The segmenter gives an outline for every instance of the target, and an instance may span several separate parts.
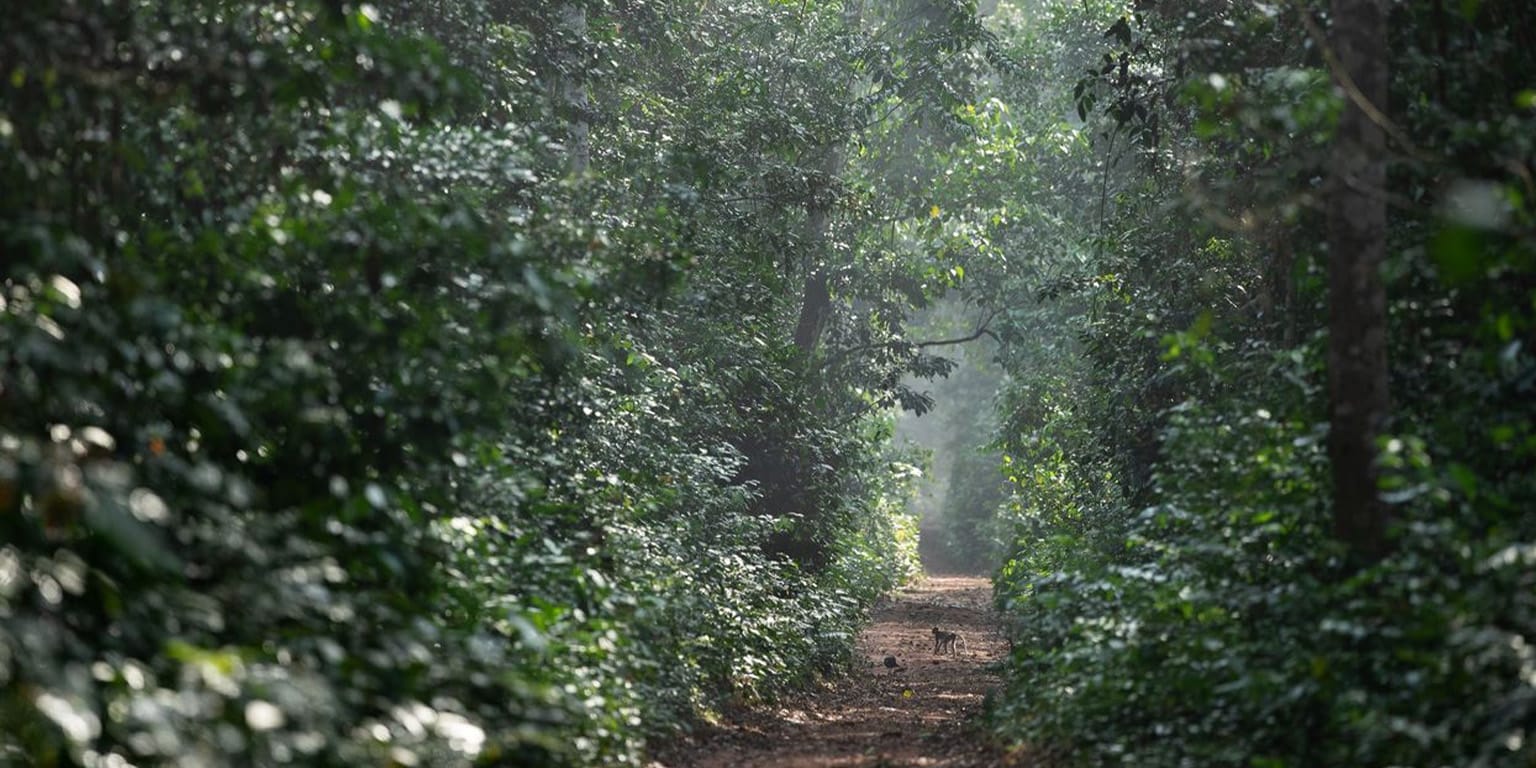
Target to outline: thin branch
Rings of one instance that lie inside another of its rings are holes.
[[[965,343],[979,339],[983,335],[990,336],[996,340],[996,337],[989,328],[991,322],[998,313],[994,310],[975,330],[974,332],[963,337],[948,339],[919,342],[912,345],[916,348],[924,348],[953,345]]]
[[[885,113],[877,119],[868,121],[857,127],[861,130],[866,130],[882,124],[888,120],[906,104],[898,101],[889,108]]]
[[[1099,221],[1099,240],[1097,244],[1097,252],[1102,257],[1105,237],[1108,184],[1114,158],[1114,151],[1115,139],[1118,134],[1117,130],[1109,131],[1109,136],[1101,179],[1101,184],[1098,217]]]
[[[962,337],[917,342],[897,341],[860,345],[843,349],[827,360],[822,367],[824,370],[840,365],[849,358],[858,353],[879,349],[888,349],[906,346],[916,349],[920,349],[961,344],[976,340],[983,336],[988,336],[996,340],[996,335],[990,330],[990,325],[997,314],[997,310],[993,310],[976,328],[972,333]]]
[[[716,203],[725,204],[729,204],[741,202],[774,202],[781,203],[785,201],[781,196],[766,195],[741,195],[730,197],[722,197],[714,199]]]
[[[1399,126],[1363,93],[1348,70],[1342,64],[1324,32],[1312,15],[1300,2],[1296,0],[1295,5],[1302,23],[1319,48],[1329,69],[1346,95],[1362,112],[1369,120],[1380,128],[1389,136],[1412,158],[1427,164],[1439,164],[1439,159],[1420,149]]]
[[[866,404],[861,404],[858,408],[853,411],[844,419],[837,424],[836,428],[841,429],[849,425],[873,411],[873,406]]]

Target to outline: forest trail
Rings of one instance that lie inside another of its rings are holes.
[[[1006,644],[998,632],[990,609],[991,585],[984,577],[932,576],[895,594],[892,601],[873,611],[872,622],[857,641],[858,667],[851,677],[767,707],[728,712],[720,722],[665,751],[651,768],[885,768],[908,767],[976,768],[1003,764],[972,731],[971,718],[980,713],[985,692],[999,682],[988,666],[1005,658]],[[932,628],[937,627],[962,634],[967,647],[953,655],[934,655]],[[887,654],[896,656],[903,668],[891,672],[882,665]]]

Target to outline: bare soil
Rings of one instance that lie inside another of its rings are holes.
[[[766,707],[745,708],[725,713],[720,722],[664,748],[651,768],[882,768],[909,767],[978,768],[1012,762],[991,749],[970,720],[980,712],[986,691],[999,681],[987,666],[1004,658],[1007,645],[996,630],[990,609],[990,584],[985,578],[964,576],[931,576],[913,587],[899,591],[889,603],[874,610],[871,625],[861,634],[856,647],[864,662],[847,678]],[[961,633],[966,645],[955,653],[934,654],[932,627]],[[887,655],[894,655],[902,666],[891,671],[882,664]]]

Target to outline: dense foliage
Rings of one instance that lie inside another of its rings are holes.
[[[82,0],[7,4],[0,59],[0,762],[33,765],[635,765],[653,739],[731,700],[758,700],[849,667],[853,634],[874,598],[916,573],[917,522],[908,505],[925,462],[895,446],[896,414],[927,415],[933,548],[953,565],[992,564],[1013,653],[990,715],[998,736],[1066,765],[1530,765],[1536,758],[1536,474],[1536,13],[1522,0],[1449,3],[860,0],[410,0],[394,3]],[[1340,368],[1379,374],[1391,393],[1385,420],[1353,417],[1365,388]],[[1359,264],[1359,282],[1388,296],[1381,310],[1340,292],[1337,267]],[[1345,438],[1374,447],[1375,462],[1343,473]],[[1384,358],[1338,346],[1341,330],[1384,341]],[[1355,23],[1389,7],[1384,40]]]
[[[305,0],[9,3],[0,37],[0,670],[0,762],[39,765],[633,764],[644,742],[729,698],[754,699],[847,667],[853,633],[874,597],[914,574],[916,525],[903,507],[915,470],[889,447],[891,405],[925,406],[901,377],[942,374],[946,365],[905,339],[904,314],[954,280],[944,256],[923,247],[929,211],[896,162],[955,140],[951,114],[988,43],[967,6],[914,2],[865,12],[837,3],[506,3],[448,0],[363,5]],[[923,124],[919,144],[894,126]]]
[[[1036,3],[1010,18],[1013,57],[1072,64],[1053,78],[997,84],[1035,163],[1061,199],[1030,193],[1038,216],[1061,227],[999,227],[993,241],[1021,253],[980,288],[1008,308],[998,329],[1006,371],[997,436],[1013,491],[997,517],[1012,526],[1011,552],[999,575],[998,597],[1016,643],[1007,688],[993,712],[999,731],[1069,765],[1529,765],[1536,752],[1532,678],[1532,464],[1536,223],[1533,18],[1528,3],[1495,2],[1391,6],[1391,96],[1380,117],[1388,142],[1388,187],[1368,191],[1389,210],[1386,238],[1391,414],[1376,442],[1391,550],[1380,560],[1362,556],[1336,534],[1329,452],[1326,264],[1352,255],[1329,250],[1323,224],[1330,207],[1330,145],[1349,93],[1334,87],[1333,16],[1324,4]],[[1089,152],[1053,141],[1063,130],[1083,138]],[[1074,244],[1038,247],[1046,232]]]

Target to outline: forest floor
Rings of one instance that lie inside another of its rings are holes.
[[[718,721],[662,750],[652,768],[886,768],[909,767],[976,768],[1005,765],[1010,761],[993,751],[971,721],[981,711],[984,695],[999,682],[989,666],[1004,659],[1007,645],[997,631],[990,608],[991,585],[984,577],[932,576],[902,591],[873,611],[872,622],[857,641],[856,671],[849,677],[765,707],[751,707],[725,712]],[[934,654],[932,627],[961,633],[967,646],[953,654]],[[894,655],[903,667],[893,671],[882,664],[887,655]]]

